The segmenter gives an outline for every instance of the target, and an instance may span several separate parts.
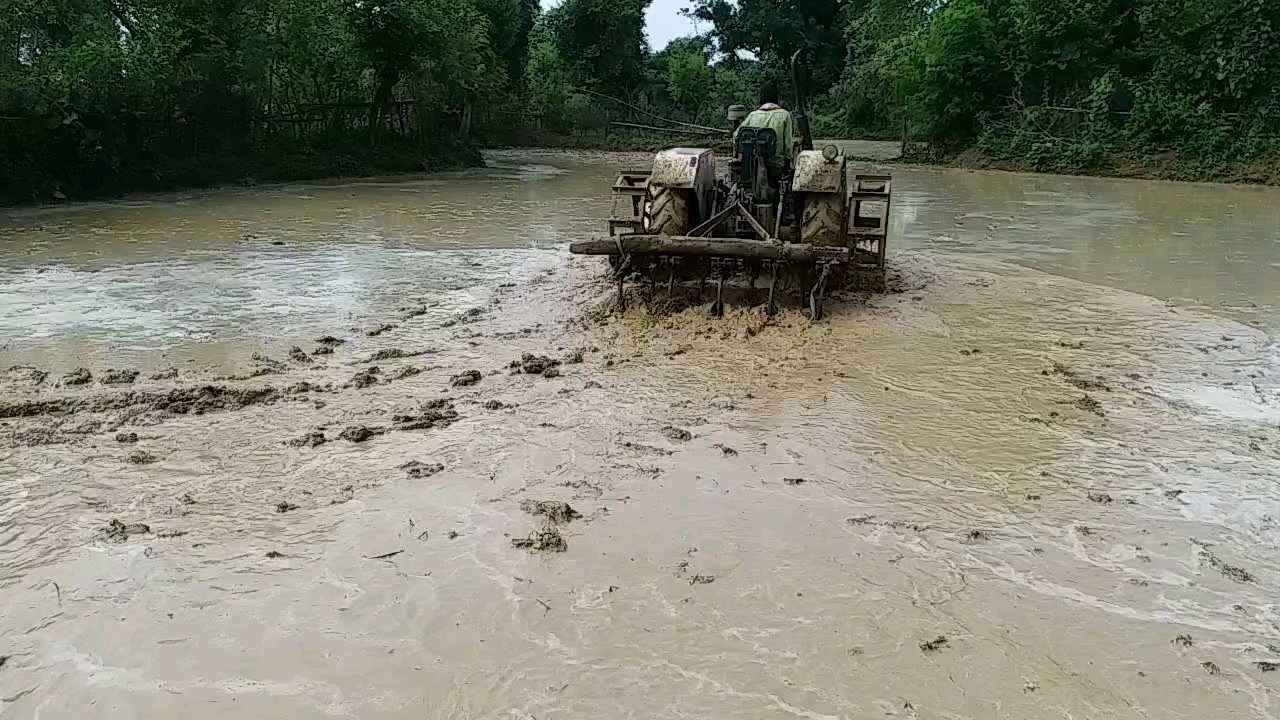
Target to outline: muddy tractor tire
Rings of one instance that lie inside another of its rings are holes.
[[[804,199],[800,239],[802,243],[823,246],[844,246],[846,242],[847,228],[846,205],[842,193],[806,193]]]
[[[646,204],[644,222],[648,234],[675,236],[686,235],[692,227],[693,197],[691,191],[686,189],[675,189],[650,185]]]

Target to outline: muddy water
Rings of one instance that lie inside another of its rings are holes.
[[[563,244],[609,212],[599,184],[619,158],[504,152],[497,170],[435,178],[192,195],[40,213],[16,212],[4,225],[2,361],[54,371],[45,381],[21,368],[4,376],[0,493],[0,714],[6,717],[340,717],[1273,718],[1280,708],[1280,495],[1280,393],[1276,393],[1274,221],[1274,196],[1263,191],[899,170],[894,294],[835,302],[832,319],[813,326],[792,310],[770,323],[748,308],[714,321],[698,310],[612,313],[598,263],[563,256]],[[144,368],[134,386],[53,387],[63,371]],[[550,526],[521,507],[529,500],[566,500],[581,516]],[[507,364],[527,351],[566,360],[555,376],[513,373]],[[311,353],[320,334],[345,340],[332,354],[287,358],[292,343]],[[1231,203],[1229,232],[1204,220]],[[1183,227],[1219,245],[1168,240]],[[339,437],[354,426],[372,430],[362,442]],[[451,379],[472,368],[480,381],[456,387]],[[419,356],[371,360],[392,348]],[[1224,246],[1247,261],[1219,261]],[[177,378],[149,379],[174,364]]]

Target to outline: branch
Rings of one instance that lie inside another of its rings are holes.
[[[632,104],[614,97],[585,88],[580,88],[580,90],[591,95],[607,99],[625,106],[652,118],[665,122],[706,131],[723,132],[727,132],[720,128],[716,128],[678,121],[663,117],[638,107]]]
[[[724,130],[713,130],[685,129],[666,127],[653,126],[619,121],[610,121],[608,125],[648,130],[654,130],[679,134],[712,136],[710,135],[726,135],[730,131]]]

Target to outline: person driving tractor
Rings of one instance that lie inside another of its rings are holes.
[[[734,133],[735,146],[739,131],[742,127],[772,129],[777,136],[778,144],[776,149],[778,158],[784,166],[790,165],[796,151],[795,144],[794,121],[791,113],[778,104],[779,92],[776,81],[768,80],[761,84],[759,98],[761,103],[758,109],[749,113]]]

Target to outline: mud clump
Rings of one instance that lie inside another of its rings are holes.
[[[70,436],[48,427],[37,427],[13,433],[12,440],[16,446],[33,447],[56,445],[71,442]]]
[[[784,478],[783,481],[786,485],[795,486],[799,486],[807,481],[803,478]]]
[[[128,433],[117,433],[115,437],[116,442],[124,444],[129,444],[138,442],[138,435],[134,432],[130,432]]]
[[[1042,375],[1047,375],[1051,374],[1063,377],[1066,382],[1079,389],[1085,391],[1102,391],[1109,392],[1111,388],[1099,381],[1089,380],[1078,376],[1076,372],[1069,367],[1059,362],[1054,361],[1051,371],[1042,371]]]
[[[949,646],[949,641],[947,637],[943,635],[939,635],[935,639],[920,643],[919,646],[922,651],[928,653],[940,651],[944,648]]]
[[[409,431],[430,429],[449,425],[458,419],[459,415],[451,401],[444,399],[437,399],[424,404],[415,412],[407,413],[401,413],[393,415],[394,429],[398,431]]]
[[[299,509],[299,505],[286,501],[282,501],[275,506],[275,511],[279,514],[284,514],[294,510]]]
[[[573,351],[565,355],[562,362],[565,364],[581,364],[584,360],[582,351]]]
[[[335,348],[346,343],[346,341],[329,335],[316,339],[315,341],[320,347]]]
[[[323,432],[318,431],[314,431],[301,436],[285,441],[286,446],[296,448],[314,448],[326,443],[327,439]]]
[[[1265,673],[1280,670],[1280,663],[1268,661],[1258,661],[1253,664],[1261,671]]]
[[[584,389],[599,389],[603,387],[599,382],[593,380],[586,383],[585,382]]]
[[[1113,502],[1113,499],[1111,495],[1107,493],[1095,492],[1088,492],[1086,498],[1092,502],[1100,504],[1109,504]]]
[[[411,366],[402,368],[391,376],[392,380],[401,380],[419,375],[423,372],[423,368]]]
[[[692,576],[688,576],[690,565],[689,560],[683,560],[677,563],[674,573],[674,576],[681,579],[688,577],[689,585],[700,585],[713,583],[717,579],[716,576],[699,572],[695,572]]]
[[[1191,635],[1187,634],[1181,634],[1174,638],[1173,644],[1186,648],[1192,647],[1194,645],[1194,641]]]
[[[1200,554],[1201,558],[1227,578],[1240,583],[1253,583],[1257,579],[1250,572],[1241,567],[1232,565],[1222,560],[1206,548],[1202,548]]]
[[[406,351],[399,348],[383,349],[375,353],[368,358],[365,362],[376,362],[388,360],[410,358],[417,357],[428,353],[425,351]]]
[[[531,535],[521,538],[512,538],[511,543],[514,548],[529,550],[535,552],[560,553],[567,551],[567,543],[556,527],[548,525],[534,531]]]
[[[171,380],[179,378],[179,370],[175,367],[171,367],[155,373],[150,376],[150,380],[155,381]]]
[[[1079,378],[1068,378],[1067,382],[1077,388],[1084,391],[1099,391],[1110,392],[1110,387],[1100,382]]]
[[[399,469],[404,470],[409,477],[415,479],[422,479],[430,477],[444,471],[444,465],[439,463],[423,463],[419,461],[411,461],[399,466]]]
[[[139,375],[139,371],[135,370],[120,370],[108,369],[100,378],[99,382],[103,385],[118,385],[131,384],[135,382]]]
[[[134,535],[146,535],[151,533],[151,529],[148,525],[141,523],[133,523],[127,524],[119,520],[113,518],[103,532],[103,537],[109,541],[119,543],[124,542]]]
[[[69,415],[81,412],[101,413],[115,411],[127,411],[130,418],[151,414],[170,415],[200,414],[214,410],[236,410],[252,405],[271,402],[279,398],[279,392],[273,388],[246,389],[209,385],[176,389],[166,392],[146,392],[132,391],[102,395],[83,399],[63,399],[0,405],[0,418],[19,417],[31,417],[43,415]]]
[[[1077,408],[1094,414],[1100,417],[1105,417],[1105,413],[1100,402],[1090,395],[1086,394],[1072,403]]]
[[[255,369],[243,376],[232,376],[221,379],[241,380],[257,378],[270,375],[280,374],[288,371],[288,366],[283,362],[274,359],[264,354],[255,351],[250,357],[255,364]]]
[[[374,437],[384,434],[385,430],[381,428],[375,428],[361,425],[346,427],[339,435],[339,439],[346,440],[353,443],[363,443]]]
[[[2,373],[11,377],[15,380],[24,381],[34,387],[42,386],[48,378],[49,372],[30,366],[12,366]]]
[[[567,544],[557,526],[581,517],[579,513],[563,501],[525,500],[520,503],[521,510],[544,520],[543,525],[527,537],[511,539],[513,547],[538,552],[566,552]]]
[[[653,455],[668,456],[673,455],[674,451],[629,441],[627,441],[621,444],[626,449]]]
[[[330,355],[334,354],[334,348],[330,346],[318,346],[310,353],[314,356]]]
[[[62,376],[59,382],[59,386],[69,386],[67,387],[82,386],[88,384],[92,381],[92,375],[89,370],[83,368],[79,368]]]
[[[1211,661],[1205,661],[1200,664],[1208,674],[1216,676],[1221,674],[1221,669],[1217,664]]]
[[[560,376],[561,374],[559,367],[551,367],[543,371],[542,376],[547,379],[552,379]]]
[[[525,352],[520,359],[512,362],[510,367],[522,373],[532,375],[542,375],[546,377],[554,377],[559,374],[557,368],[561,365],[561,361],[545,356],[540,356]],[[550,370],[556,370],[556,374],[546,375]]]
[[[486,402],[483,407],[487,410],[493,411],[500,410],[507,408],[509,406],[501,401],[494,399]]]
[[[375,366],[354,374],[352,378],[346,385],[348,387],[354,387],[358,389],[362,389],[379,384],[381,377],[381,369]]]
[[[269,559],[278,559],[286,557],[284,554],[276,550],[272,550],[265,553],[265,557]]]
[[[366,337],[376,337],[386,332],[395,328],[396,326],[388,323],[384,323],[365,332]]]
[[[288,352],[288,356],[290,360],[296,363],[309,365],[315,361],[304,351],[300,347],[295,345],[290,348]]]
[[[677,442],[686,442],[691,440],[693,436],[688,430],[671,426],[662,427],[661,433],[670,440]]]
[[[126,461],[131,464],[138,465],[142,465],[151,464],[159,460],[155,455],[145,450],[139,450],[131,453],[127,456]]]
[[[542,517],[550,524],[563,524],[582,517],[582,515],[567,503],[562,501],[538,500],[527,499],[521,502],[520,507],[523,511],[536,517]]]
[[[450,377],[450,384],[454,387],[464,387],[474,385],[482,380],[482,374],[477,370],[471,369]]]
[[[326,388],[317,384],[306,381],[303,381],[289,386],[284,389],[284,393],[288,395],[293,395],[304,394],[310,392],[324,392]]]
[[[733,457],[739,454],[737,450],[729,446],[718,443],[713,446],[720,450],[723,456],[728,457]]]

